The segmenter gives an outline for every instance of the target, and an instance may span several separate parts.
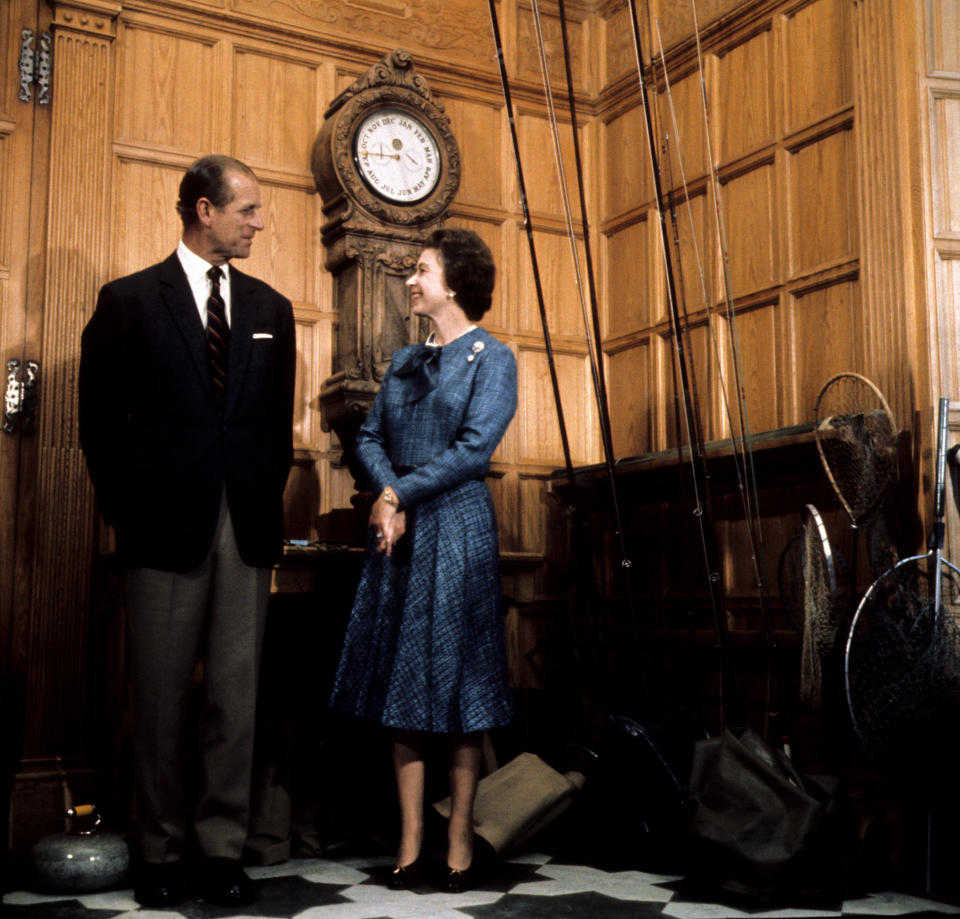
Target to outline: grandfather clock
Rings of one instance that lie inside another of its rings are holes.
[[[334,299],[339,319],[335,336],[333,375],[322,384],[320,400],[324,429],[335,431],[344,450],[344,461],[358,479],[353,449],[356,432],[376,394],[392,353],[402,345],[419,340],[425,332],[411,317],[405,284],[428,232],[443,221],[459,186],[461,157],[442,104],[433,99],[425,79],[416,72],[410,53],[397,49],[389,54],[331,102],[313,147],[312,170],[323,204],[322,241],[327,251],[325,265],[334,277]]]

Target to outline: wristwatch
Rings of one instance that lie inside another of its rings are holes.
[[[389,486],[384,489],[382,496],[384,501],[394,507],[398,512],[404,510],[393,490]]]

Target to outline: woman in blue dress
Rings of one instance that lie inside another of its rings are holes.
[[[473,851],[473,805],[480,771],[481,731],[507,725],[513,717],[507,675],[496,520],[485,478],[492,456],[517,408],[516,365],[512,351],[474,323],[490,308],[495,276],[493,258],[486,244],[472,230],[443,228],[430,235],[408,284],[413,314],[431,319],[433,329],[426,343],[398,349],[357,439],[356,452],[377,497],[371,511],[367,553],[344,643],[331,700],[333,709],[379,722],[393,730],[393,757],[401,816],[400,844],[389,886],[402,889],[418,883],[424,824],[425,734],[446,733],[450,739],[449,776],[451,797],[445,889],[456,892],[469,886]]]

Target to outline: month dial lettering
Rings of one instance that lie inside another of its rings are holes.
[[[433,133],[420,118],[400,108],[384,107],[370,113],[359,124],[354,136],[354,156],[357,169],[364,182],[373,193],[386,200],[397,203],[415,203],[429,196],[436,187],[440,177],[440,151]]]

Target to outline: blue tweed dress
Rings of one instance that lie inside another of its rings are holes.
[[[491,498],[484,480],[492,454],[517,409],[517,372],[513,353],[484,330],[476,328],[441,348],[413,344],[396,352],[372,408],[357,437],[357,455],[368,475],[374,495],[390,484],[407,512],[407,530],[389,558],[377,551],[372,532],[348,626],[330,703],[334,709],[401,729],[446,733],[470,732],[507,725],[513,716],[507,674],[497,532]]]

